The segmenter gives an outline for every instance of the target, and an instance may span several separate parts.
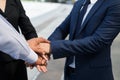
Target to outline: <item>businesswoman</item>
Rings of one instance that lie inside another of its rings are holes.
[[[28,40],[32,38],[37,37],[37,35],[35,30],[28,17],[26,16],[25,11],[20,1],[21,0],[0,0],[0,14],[1,14],[13,25],[15,29],[19,32],[19,28],[20,28],[22,33],[24,36],[26,40]],[[6,54],[1,51],[0,52],[0,80],[28,80],[27,77],[26,64],[25,66],[24,61],[20,60],[16,60],[11,57],[10,56]]]

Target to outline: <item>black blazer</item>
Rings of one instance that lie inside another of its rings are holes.
[[[26,40],[30,39],[34,37],[37,37],[36,31],[35,30],[28,17],[25,13],[25,11],[20,1],[21,0],[6,0],[6,3],[5,12],[2,12],[0,9],[0,14],[1,14],[13,25],[15,29],[19,32],[19,27],[21,29],[22,33],[26,39]],[[12,58],[8,55],[0,51],[0,61],[10,61],[14,59]]]

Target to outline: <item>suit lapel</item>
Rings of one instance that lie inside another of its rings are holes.
[[[71,24],[71,28],[70,31],[71,29],[70,34],[71,34],[70,39],[72,39],[74,37],[77,23],[80,10],[84,1],[85,0],[81,0],[80,2],[79,0],[79,3],[75,5],[74,9],[76,10],[73,10],[72,14],[72,18],[71,18],[73,22],[72,23],[74,24]]]
[[[82,26],[81,27],[80,32],[79,30],[79,34],[84,28],[86,24],[90,19],[97,10],[100,10],[98,8],[100,7],[104,0],[98,0],[92,8],[88,14]]]

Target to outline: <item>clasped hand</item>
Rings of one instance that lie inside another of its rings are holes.
[[[32,69],[34,67],[35,67],[39,70],[38,71],[46,72],[47,70],[47,63],[50,58],[50,41],[47,40],[43,38],[39,37],[40,38],[33,38],[27,41],[31,49],[36,52],[38,56],[38,60],[34,63],[32,64],[26,63],[26,65]]]

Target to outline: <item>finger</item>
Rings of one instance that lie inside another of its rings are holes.
[[[48,61],[44,59],[44,58],[39,56],[38,58],[39,58],[38,62],[35,64],[42,65],[46,66]]]
[[[43,66],[47,66],[48,62],[47,62],[43,64],[45,65]]]
[[[46,39],[44,39],[44,42],[49,43],[50,43],[50,41]]]
[[[50,54],[45,54],[46,57],[49,61],[50,59]]]
[[[47,62],[44,58],[43,60],[42,58],[41,65],[46,66],[47,66]]]
[[[45,66],[40,66],[42,72],[47,72],[47,67]]]
[[[42,71],[40,65],[36,65],[37,70],[40,72]]]
[[[50,41],[44,38],[40,37],[39,36],[38,41],[39,43],[46,42],[46,43],[50,43]]]
[[[48,60],[48,58],[44,55],[42,55],[42,59],[43,57],[47,62]]]

